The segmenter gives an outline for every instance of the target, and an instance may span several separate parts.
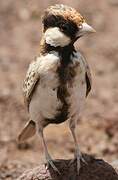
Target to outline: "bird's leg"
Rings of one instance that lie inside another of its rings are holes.
[[[78,175],[81,167],[81,161],[85,161],[84,162],[86,161],[84,160],[80,151],[79,146],[77,142],[77,136],[76,138],[75,128],[76,122],[71,119],[69,121],[69,127],[71,131],[74,141],[75,145],[75,152],[74,157],[75,155],[74,161],[76,158],[77,162],[77,169]]]
[[[39,133],[41,137],[44,148],[45,155],[48,167],[47,165],[47,169],[49,166],[49,165],[56,171],[60,174],[59,170],[58,170],[54,164],[52,159],[48,151],[48,150],[45,140],[43,132],[43,130],[40,130]]]

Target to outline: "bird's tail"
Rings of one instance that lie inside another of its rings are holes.
[[[36,132],[36,123],[32,120],[28,121],[28,122],[25,126],[21,132],[18,137],[18,142],[22,142],[28,139],[33,136]]]

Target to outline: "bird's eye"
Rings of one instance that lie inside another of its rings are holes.
[[[63,24],[61,27],[62,31],[68,31],[69,29],[69,28],[68,24]]]

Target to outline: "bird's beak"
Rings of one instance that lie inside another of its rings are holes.
[[[79,30],[77,34],[77,37],[80,37],[86,34],[93,33],[95,33],[96,32],[94,28],[91,27],[91,26],[84,22],[84,24],[83,22],[80,28],[79,26]]]

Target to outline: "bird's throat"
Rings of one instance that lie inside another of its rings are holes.
[[[70,61],[71,62],[72,57],[74,54],[74,52],[76,52],[74,45],[72,44],[66,45],[68,46],[61,47],[57,46],[59,47],[55,47],[50,45],[45,42],[42,44],[41,45],[41,51],[40,51],[42,55],[49,53],[52,51],[54,51],[58,53],[61,61],[63,65],[67,65]]]

